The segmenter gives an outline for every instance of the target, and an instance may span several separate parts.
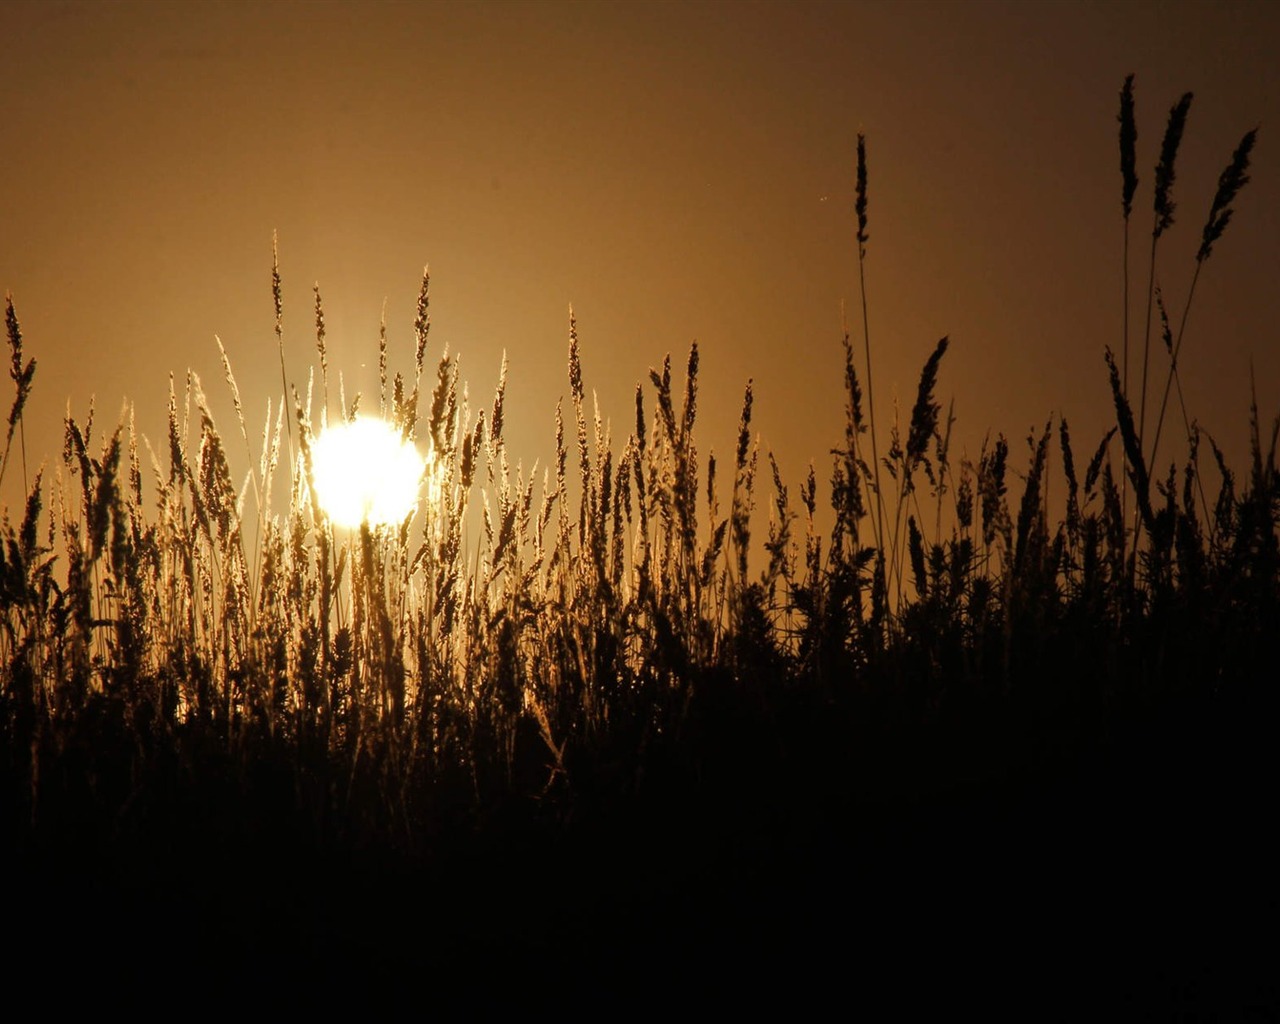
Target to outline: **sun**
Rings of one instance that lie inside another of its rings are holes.
[[[359,417],[349,422],[329,426],[317,437],[312,446],[313,474],[316,496],[322,509],[336,525],[355,528],[364,523],[373,526],[399,524],[416,508],[427,463],[412,442],[403,439],[399,431],[388,422],[377,418]]]

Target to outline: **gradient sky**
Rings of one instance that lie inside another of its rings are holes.
[[[756,429],[794,485],[814,458],[822,481],[842,432],[842,303],[861,343],[853,201],[856,133],[866,131],[870,170],[867,281],[878,412],[887,433],[895,392],[908,419],[920,367],[942,334],[953,342],[940,373],[939,397],[955,401],[958,444],[974,457],[985,431],[1007,433],[1021,469],[1027,430],[1065,413],[1084,460],[1112,418],[1103,351],[1122,342],[1122,227],[1116,113],[1124,75],[1135,72],[1139,185],[1133,222],[1134,346],[1141,344],[1153,173],[1169,108],[1185,90],[1195,94],[1176,171],[1177,222],[1161,243],[1159,277],[1172,311],[1181,311],[1216,180],[1244,131],[1260,125],[1250,181],[1198,284],[1181,363],[1190,410],[1244,467],[1251,359],[1264,421],[1280,410],[1280,77],[1280,5],[1269,3],[163,3],[5,2],[0,7],[4,156],[0,161],[0,287],[11,292],[38,372],[26,422],[30,466],[58,459],[66,403],[82,418],[95,394],[99,423],[113,424],[125,397],[134,401],[139,428],[161,442],[169,374],[200,373],[226,436],[235,430],[213,335],[225,342],[255,432],[280,387],[270,288],[272,230],[278,230],[290,376],[301,383],[314,357],[311,284],[320,282],[333,369],[376,404],[376,337],[384,298],[395,371],[411,367],[413,310],[423,264],[432,269],[432,362],[446,343],[457,353],[476,408],[490,403],[503,350],[509,356],[508,439],[516,456],[552,460],[554,403],[566,393],[568,306],[576,311],[585,377],[621,445],[633,421],[632,390],[670,352],[680,380],[691,341],[702,353],[699,439],[728,465],[745,381],[755,378]],[[12,507],[17,467],[9,467],[3,500]]]

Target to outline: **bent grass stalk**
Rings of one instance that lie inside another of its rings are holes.
[[[1177,334],[1173,341],[1170,357],[1170,364],[1157,420],[1150,460],[1154,465],[1171,386],[1177,378],[1178,358],[1181,350],[1190,309],[1202,268],[1210,255],[1214,245],[1221,237],[1234,212],[1233,204],[1244,186],[1250,180],[1247,172],[1257,133],[1256,127],[1245,133],[1226,168],[1222,171],[1209,214],[1202,232],[1202,239],[1195,258],[1195,268],[1181,315]],[[1184,422],[1189,435],[1191,426],[1183,403],[1182,407]],[[1179,382],[1179,397],[1181,403],[1181,387]]]
[[[1123,395],[1128,399],[1129,345],[1129,265],[1130,219],[1133,198],[1138,184],[1136,172],[1136,146],[1137,134],[1133,95],[1134,74],[1130,73],[1126,78],[1120,95],[1119,130],[1120,166],[1122,181],[1123,241],[1122,273],[1123,277],[1122,332],[1123,353],[1121,382]],[[1127,515],[1127,480],[1122,480],[1121,491],[1121,511]]]
[[[866,247],[869,237],[867,230],[867,169],[865,135],[859,131],[857,138],[856,196],[855,209],[858,227],[856,239],[858,247],[859,288],[863,325],[864,350],[867,379],[866,391],[872,444],[872,462],[877,514],[872,524],[879,552],[876,564],[876,571],[880,577],[878,585],[883,589],[888,585],[885,576],[885,530],[884,526],[885,510],[880,470],[880,459],[877,439],[869,325],[865,278]]]

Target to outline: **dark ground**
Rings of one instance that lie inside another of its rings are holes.
[[[744,1010],[873,1019],[941,1012],[1032,1020],[1280,1020],[1274,697],[1169,707],[1102,742],[1051,754],[1039,740],[1027,740],[1020,756],[984,761],[963,737],[925,736],[850,749],[812,735],[779,760],[734,762],[651,784],[644,799],[598,806],[567,827],[497,827],[428,862],[218,842],[192,833],[139,850],[62,850],[6,869],[4,982],[13,1002],[27,992],[46,1008],[115,1004],[143,1015],[193,1010],[393,1010],[446,1017],[512,1009],[575,1018],[670,1012],[692,1017]]]

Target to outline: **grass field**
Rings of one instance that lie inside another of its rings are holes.
[[[491,404],[472,410],[450,354],[429,362],[429,279],[421,281],[412,374],[383,379],[376,412],[429,457],[416,509],[391,525],[339,528],[317,499],[312,457],[323,426],[353,417],[329,375],[320,292],[314,294],[318,369],[303,386],[285,374],[260,432],[227,365],[238,423],[220,433],[196,377],[173,387],[166,452],[153,458],[128,424],[67,421],[61,472],[29,483],[27,502],[0,526],[0,779],[11,991],[62,980],[96,993],[250,1001],[267,990],[293,1008],[412,998],[424,1009],[499,1005],[606,1011],[615,1006],[821,1007],[1003,1006],[1030,1019],[1275,1013],[1275,985],[1260,967],[1275,944],[1275,680],[1280,677],[1280,493],[1276,430],[1251,409],[1251,463],[1236,471],[1179,406],[1181,330],[1172,327],[1151,275],[1145,336],[1125,324],[1119,353],[1096,342],[1115,399],[1116,427],[1077,450],[1067,422],[1050,420],[1031,440],[1024,468],[999,434],[972,464],[950,458],[951,421],[935,394],[946,338],[923,367],[908,425],[877,437],[870,336],[844,338],[847,425],[822,479],[787,480],[753,435],[748,382],[732,464],[702,458],[695,440],[699,363],[692,347],[680,381],[668,358],[637,391],[632,432],[611,438],[588,400],[574,322],[569,322],[567,392],[545,474],[512,466],[503,439],[505,373]],[[15,391],[1,473],[15,475],[34,368],[11,300],[6,313]],[[1197,282],[1247,178],[1252,132],[1224,171],[1197,257]],[[1169,192],[1189,96],[1172,110],[1155,182],[1151,257],[1173,214]],[[1134,192],[1131,79],[1122,94],[1120,136],[1126,237]],[[860,262],[867,252],[867,182],[860,138],[857,220]],[[1050,464],[1066,511],[1050,512]],[[250,469],[233,481],[241,444]]]

